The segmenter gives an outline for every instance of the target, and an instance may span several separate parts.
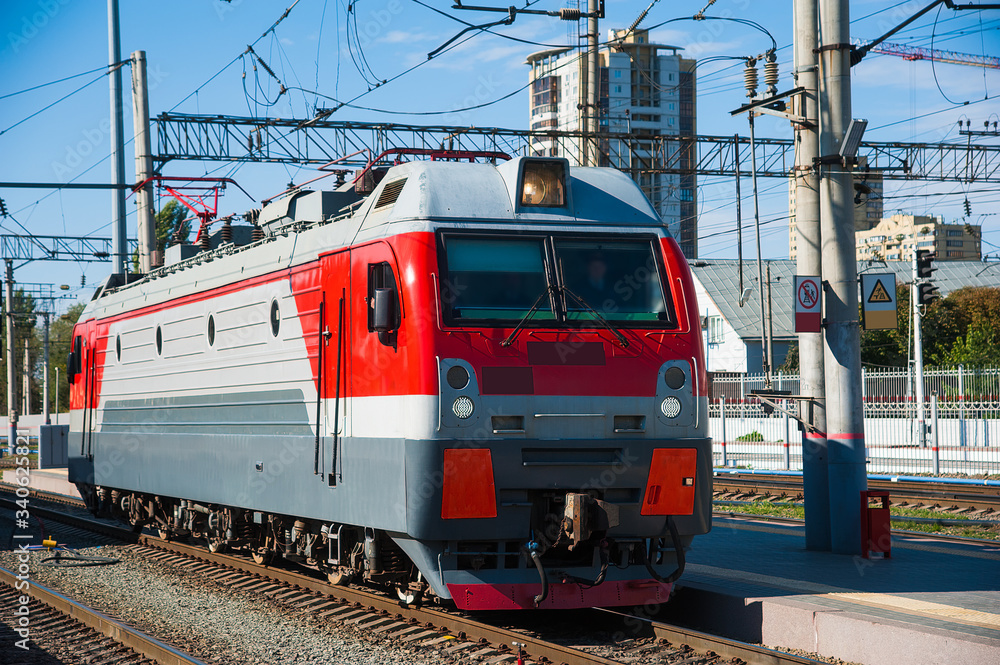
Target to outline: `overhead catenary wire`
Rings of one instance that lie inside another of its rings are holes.
[[[105,65],[100,67],[59,79],[14,92],[3,95],[0,95],[0,100],[5,99],[37,90],[53,85],[67,81],[104,70],[108,69],[108,65]]]
[[[119,62],[116,67],[107,68],[107,71],[103,72],[97,77],[91,80],[87,83],[42,108],[10,126],[0,131],[0,136],[37,116],[101,80],[123,64]]]
[[[169,109],[172,113],[179,106],[198,93],[203,88],[213,81],[243,56],[246,52],[245,50],[236,56],[207,80]],[[286,8],[282,14],[273,22],[271,26],[264,31],[250,46],[254,46],[270,33],[274,31],[281,22],[283,22],[299,2],[299,0],[294,0],[290,6]]]

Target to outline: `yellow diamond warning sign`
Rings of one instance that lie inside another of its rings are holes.
[[[863,313],[863,325],[866,330],[885,329],[893,329],[897,327],[896,289],[895,273],[882,273],[878,274],[861,274]]]
[[[871,293],[866,302],[873,303],[889,303],[893,302],[893,298],[890,296],[882,282],[881,279],[877,279]]]

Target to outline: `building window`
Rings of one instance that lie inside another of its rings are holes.
[[[957,236],[959,237],[963,235],[964,231],[960,229],[956,230],[949,229],[946,234],[947,236],[951,236],[953,237]]]
[[[962,247],[964,243],[963,242],[962,240],[947,240],[946,242],[946,246],[951,247]]]
[[[723,318],[720,316],[708,316],[706,321],[707,341],[708,344],[720,344],[724,341]]]
[[[621,78],[621,74],[622,74],[621,70],[614,70],[614,78]]]
[[[544,106],[554,105],[558,104],[559,98],[559,77],[551,76],[537,79],[532,82],[532,91],[531,106],[534,110]]]
[[[614,92],[617,93],[621,93],[622,91],[622,86],[620,85],[615,85],[614,88]]]

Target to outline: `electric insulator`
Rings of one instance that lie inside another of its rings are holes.
[[[964,201],[965,216],[967,216],[967,217],[971,215],[971,205],[970,201],[966,198]]]
[[[772,96],[777,94],[777,86],[779,79],[778,64],[776,60],[768,59],[764,65],[764,82],[767,87],[767,95]]]
[[[758,84],[758,72],[756,68],[756,59],[747,59],[744,74],[745,87],[747,91],[747,97],[752,98],[756,96]]]
[[[211,248],[211,239],[209,233],[209,229],[207,224],[203,224],[200,234],[200,247],[202,251],[209,251]]]
[[[231,218],[226,218],[223,223],[221,231],[221,236],[222,242],[227,243],[231,243],[233,238],[233,234],[231,222]]]
[[[251,240],[254,242],[264,239],[264,233],[262,229],[259,225],[254,224],[251,235]]]
[[[565,7],[559,9],[559,18],[562,20],[580,20],[582,13],[579,8],[571,8]]]
[[[87,286],[86,285],[86,275],[81,275],[81,279],[80,281],[81,287]]]

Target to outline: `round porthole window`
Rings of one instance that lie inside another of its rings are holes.
[[[277,300],[272,300],[270,308],[270,324],[272,335],[277,338],[280,328],[280,314],[278,302]]]
[[[214,346],[215,336],[215,325],[214,316],[210,315],[208,319],[207,334],[208,342],[210,346]]]
[[[121,357],[121,340],[120,335],[116,335],[116,358],[120,363]]]
[[[156,350],[158,355],[162,355],[162,346],[163,344],[161,327],[157,325],[156,332]]]

